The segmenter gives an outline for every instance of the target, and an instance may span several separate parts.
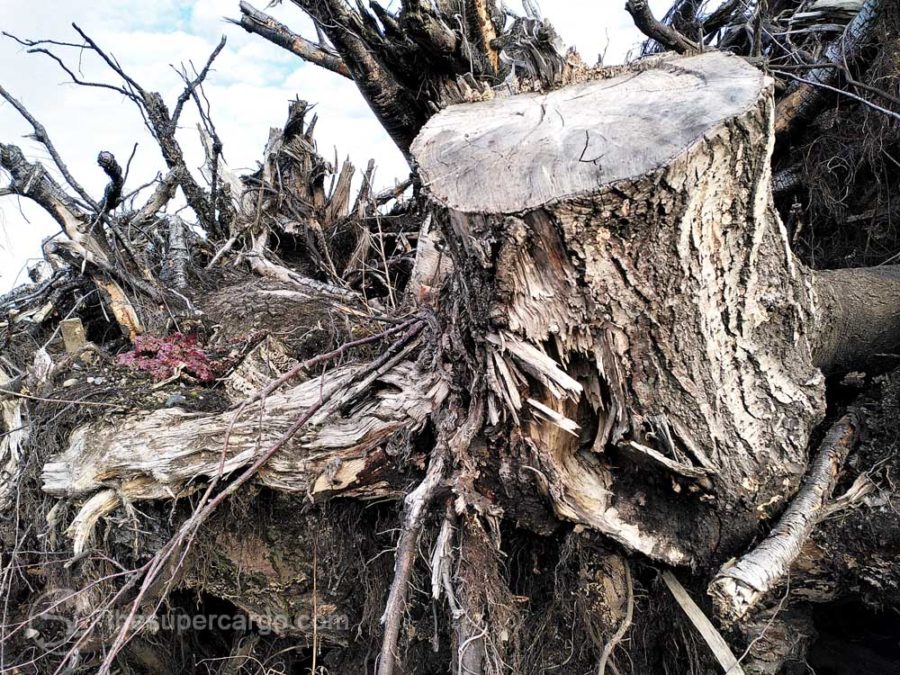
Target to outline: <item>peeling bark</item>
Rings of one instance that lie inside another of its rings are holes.
[[[729,622],[734,622],[744,616],[760,598],[786,575],[820,517],[833,489],[844,460],[854,444],[859,432],[857,416],[849,415],[841,419],[829,432],[811,467],[805,483],[775,527],[765,540],[750,552],[736,561],[727,563],[718,573],[709,587],[718,615]]]
[[[539,96],[523,96],[451,108],[430,121],[412,148],[426,186],[447,223],[446,237],[455,242],[455,266],[471,277],[470,289],[498,374],[492,387],[493,409],[528,419],[522,440],[536,452],[557,515],[598,529],[628,547],[670,564],[695,564],[742,541],[791,494],[806,468],[806,442],[825,411],[822,368],[845,367],[873,350],[895,348],[898,334],[895,270],[813,274],[794,258],[772,202],[770,156],[774,142],[771,81],[739,59],[713,53],[656,64],[612,79],[592,81]],[[843,308],[860,327],[846,337],[852,351],[824,329]],[[649,488],[648,475],[668,477],[671,487]],[[857,308],[853,292],[881,299]],[[496,185],[490,178],[499,173],[522,177]]]
[[[794,261],[771,202],[768,156],[772,145],[770,83],[762,74],[737,59],[711,53],[561,90],[545,96],[524,96],[450,109],[430,122],[412,149],[433,200],[449,212],[448,237],[458,242],[457,267],[479,277],[484,330],[503,329],[494,349],[512,375],[493,391],[498,407],[518,416],[523,389],[569,422],[530,412],[524,439],[536,452],[558,515],[599,529],[626,546],[675,565],[699,561],[747,535],[803,473],[808,435],[823,413],[822,379],[811,359],[809,274]],[[501,168],[524,179],[494,188],[487,176]],[[672,487],[647,492],[646,472],[670,476]],[[596,110],[640,110],[640,116],[598,116]],[[726,524],[715,523],[724,503],[733,504]],[[641,463],[620,460],[645,447]],[[737,506],[746,502],[765,506],[758,512]]]

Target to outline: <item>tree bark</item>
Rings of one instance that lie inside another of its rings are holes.
[[[761,544],[736,561],[727,563],[717,574],[710,587],[718,616],[732,623],[744,616],[761,597],[781,581],[801,552],[803,546],[823,512],[839,475],[844,460],[854,445],[859,433],[859,422],[856,415],[847,415],[838,422],[828,434],[818,455],[811,466],[811,471],[804,485],[773,530]]]
[[[845,367],[873,349],[887,351],[897,345],[897,270],[813,273],[793,258],[772,202],[769,154],[773,143],[771,81],[736,57],[714,53],[675,61],[664,61],[615,78],[595,80],[544,95],[529,95],[449,108],[428,124],[412,149],[450,249],[476,339],[486,348],[490,425],[511,430],[511,446],[533,458],[541,487],[559,517],[600,530],[628,548],[672,565],[696,564],[733,552],[793,493],[806,469],[808,438],[825,411],[822,367]],[[162,409],[106,428],[96,426],[74,433],[68,452],[44,467],[45,489],[53,494],[82,495],[112,482],[130,499],[177,495],[193,477],[214,475],[230,413],[198,416]],[[355,399],[347,394],[319,414],[314,425],[259,474],[262,483],[283,491],[367,492],[387,468],[377,448],[396,433],[420,427],[443,398],[441,382],[404,361],[379,377],[392,393],[359,399],[353,420],[330,417]],[[235,425],[227,471],[243,465],[325,387],[337,387],[354,369],[347,366],[267,399],[261,445],[253,412]],[[866,325],[855,332],[830,329],[835,315],[846,325]],[[857,302],[862,289],[880,302]],[[523,176],[496,185],[496,175]],[[341,479],[326,478],[336,464]]]
[[[819,325],[814,358],[817,365],[827,373],[844,372],[856,368],[860,369],[887,356],[896,356],[900,342],[900,266],[885,266],[873,268],[822,271],[814,274],[814,292],[817,299],[817,320]]]
[[[734,550],[795,491],[807,464],[806,443],[824,413],[824,380],[819,369],[845,366],[862,355],[895,348],[900,332],[896,270],[814,274],[793,257],[772,202],[770,156],[774,142],[771,81],[739,58],[715,53],[679,60],[665,60],[612,79],[591,81],[544,95],[522,96],[450,108],[428,123],[412,148],[424,185],[446,223],[457,267],[466,275],[478,326],[499,374],[492,387],[494,418],[524,419],[523,442],[534,449],[546,479],[545,487],[559,516],[598,529],[630,548],[670,564],[695,564]],[[841,314],[867,323],[846,338],[852,349],[824,328]],[[879,296],[878,304],[853,305],[854,292]],[[884,282],[869,291],[873,277]],[[652,488],[654,474],[665,481]]]

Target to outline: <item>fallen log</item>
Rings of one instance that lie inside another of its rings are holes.
[[[325,393],[340,391],[362,367],[350,365],[309,380],[250,405],[236,421],[235,411],[213,414],[189,413],[177,408],[167,408],[81,428],[72,433],[68,450],[43,466],[43,489],[51,495],[71,497],[87,496],[97,489],[113,487],[125,500],[170,499],[191,491],[193,482],[214,477],[219,473],[224,439],[230,428],[229,452],[224,459],[223,474],[228,475],[250,464],[294,422],[296,411],[308,408]],[[375,392],[360,397],[361,391],[353,388],[338,395],[333,402],[314,416],[306,430],[299,434],[258,473],[259,483],[281,491],[321,497],[340,493],[346,496],[399,496],[406,478],[398,476],[392,461],[381,448],[394,435],[420,428],[443,397],[440,381],[422,375],[411,362],[403,362],[384,372],[376,373],[367,383]]]

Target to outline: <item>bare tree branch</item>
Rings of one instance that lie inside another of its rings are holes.
[[[31,125],[34,130],[34,139],[45,146],[54,162],[67,182],[89,206],[99,210],[99,206],[76,180],[54,146],[45,128],[27,109],[24,105],[10,94],[5,88],[0,85],[0,95],[12,105]]]
[[[892,111],[856,94],[829,84],[811,79],[806,79],[781,70],[771,71],[783,77],[787,77],[795,81],[811,87],[823,89],[850,98],[863,104],[878,112],[898,120],[900,120],[900,113]],[[873,88],[865,87],[870,90]]]
[[[114,263],[109,246],[91,232],[87,215],[49,174],[41,164],[28,162],[18,147],[0,143],[0,166],[10,174],[12,181],[8,189],[14,193],[30,199],[39,205],[58,222],[68,238],[54,245],[58,252],[67,252],[73,254],[77,260],[92,265],[113,278],[137,289],[156,301],[162,301],[162,295],[149,284],[133,277],[121,266]]]
[[[250,33],[256,34],[309,62],[324,68],[349,79],[351,78],[350,71],[339,55],[328,48],[315,43],[292,31],[286,26],[243,0],[240,3],[241,18],[237,20],[228,19],[230,22],[240,26]]]
[[[105,189],[103,199],[100,205],[100,211],[105,214],[116,208],[121,201],[124,185],[124,177],[121,166],[120,166],[112,153],[107,151],[103,151],[98,154],[97,162],[111,180]]]
[[[70,238],[80,242],[85,237],[80,230],[86,220],[86,215],[79,206],[49,174],[41,164],[28,162],[21,151],[17,146],[0,143],[0,166],[10,174],[12,181],[8,188],[13,193],[31,199],[53,217]],[[94,252],[105,257],[105,251]]]
[[[73,29],[83,38],[90,48],[102,58],[106,64],[130,86],[137,94],[144,94],[143,88],[125,72],[117,61],[98,46],[96,42],[91,38],[76,24],[72,23]]]
[[[87,48],[96,53],[124,82],[124,87],[85,81],[77,77],[60,58],[45,48],[35,47],[30,51],[42,53],[52,58],[78,85],[111,89],[125,96],[136,104],[147,126],[157,143],[168,168],[173,171],[190,207],[196,213],[201,225],[211,234],[216,234],[218,229],[210,193],[197,182],[186,166],[182,150],[175,137],[178,119],[186,102],[207,76],[213,61],[223,48],[225,43],[224,37],[210,55],[203,69],[192,79],[186,81],[186,86],[176,102],[174,112],[170,114],[161,96],[157,93],[146,90],[130,77],[116,59],[105,51],[77,25],[73,23],[73,28],[85,42]],[[69,183],[87,202],[94,210],[99,210],[99,205],[94,201],[71,179],[63,164],[60,168]],[[48,41],[27,41],[15,38],[19,43],[27,45],[52,44]],[[54,153],[52,146],[47,146],[57,165],[61,162]],[[46,137],[46,132],[41,133],[36,126],[36,135]],[[66,46],[75,46],[68,43],[60,43]]]
[[[129,224],[136,227],[140,227],[150,222],[153,217],[174,197],[177,185],[179,184],[179,170],[173,169],[164,177],[159,181],[153,193],[144,205],[132,216]]]
[[[417,100],[408,88],[403,86],[378,58],[372,46],[364,35],[373,33],[372,29],[365,26],[360,15],[354,12],[341,0],[291,0],[317,22],[341,56],[357,86],[386,130],[405,155],[417,133],[427,120],[428,114],[422,101]]]
[[[744,0],[727,0],[709,15],[701,19],[702,28],[705,35],[710,35],[716,32],[726,25],[739,10],[745,6]]]
[[[787,575],[791,566],[820,518],[837,481],[843,462],[855,444],[860,434],[860,423],[856,414],[851,412],[836,422],[823,441],[819,452],[811,466],[803,486],[770,534],[757,547],[734,562],[726,564],[717,574],[709,588],[719,616],[729,622],[739,620],[771,589]]]
[[[183,92],[179,95],[172,113],[170,123],[172,127],[176,127],[184,106],[195,90],[205,79],[214,61],[226,44],[226,37],[223,35],[218,44],[208,58],[206,63],[202,70],[198,73],[194,79],[186,82],[186,87]]]
[[[681,53],[685,53],[699,50],[699,45],[681,34],[677,30],[658,21],[653,14],[647,0],[628,0],[625,7],[631,16],[637,28],[650,38],[658,42],[665,47]]]

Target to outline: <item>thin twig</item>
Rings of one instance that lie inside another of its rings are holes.
[[[205,79],[214,61],[226,44],[226,37],[223,35],[216,47],[209,56],[205,65],[193,80],[187,82],[186,87],[179,96],[177,100],[170,119],[170,123],[174,128],[177,124],[185,103],[192,95],[195,90]]]
[[[129,408],[123,405],[100,402],[91,402],[83,399],[75,400],[47,398],[34,396],[0,388],[0,394],[17,398],[21,398],[40,402],[53,403],[72,404],[88,406],[117,408],[121,410],[126,410]]]
[[[839,87],[833,87],[829,84],[822,82],[815,82],[782,70],[773,70],[772,72],[813,87],[819,87],[854,100],[896,120],[900,120],[900,114],[882,107],[876,103],[872,103],[871,101]]]

